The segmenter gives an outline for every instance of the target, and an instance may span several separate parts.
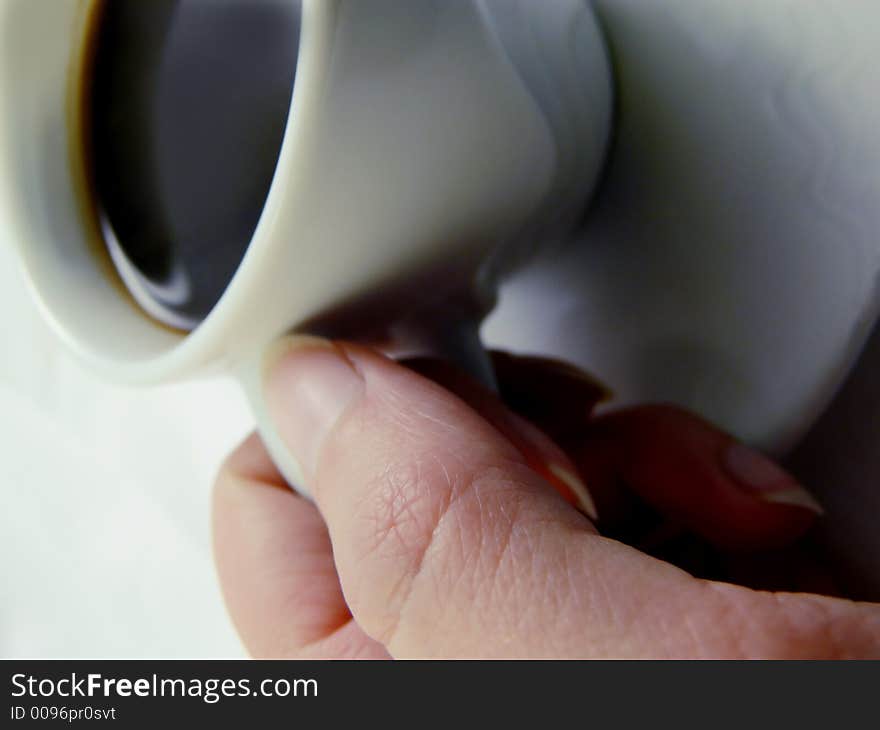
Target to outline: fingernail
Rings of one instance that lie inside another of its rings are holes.
[[[312,478],[316,471],[321,450],[329,434],[345,412],[363,390],[365,382],[341,350],[329,341],[313,337],[291,336],[280,341],[266,354],[265,365],[266,388],[269,412],[287,446],[304,471],[306,478]]]
[[[725,448],[722,458],[722,464],[727,473],[732,477],[743,490],[763,501],[800,507],[820,515],[824,514],[824,509],[815,498],[801,486],[786,472],[774,462],[756,451],[741,444],[734,442]]]
[[[494,352],[493,358],[499,378],[501,396],[511,409],[542,428],[547,435],[557,440],[561,440],[582,429],[586,421],[600,404],[611,399],[613,395],[609,388],[589,374],[565,362],[538,357],[513,356]]]
[[[589,517],[595,522],[598,522],[599,518],[597,507],[585,483],[577,476],[569,470],[562,466],[557,464],[548,464],[548,471],[565,486],[574,496],[576,500],[576,505]]]
[[[587,486],[581,478],[575,473],[573,465],[569,466],[565,463],[570,463],[563,451],[536,427],[516,414],[508,413],[505,418],[507,427],[506,432],[525,458],[528,465],[550,483],[563,498],[597,523],[599,517],[597,507]]]

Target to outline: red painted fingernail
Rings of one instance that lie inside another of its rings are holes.
[[[820,515],[824,514],[824,510],[815,497],[808,492],[790,475],[774,462],[758,452],[739,443],[733,442],[724,449],[722,457],[722,465],[725,470],[745,492],[766,502],[789,505],[804,508]]]

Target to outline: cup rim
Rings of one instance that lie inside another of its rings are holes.
[[[256,226],[243,257],[221,297],[202,322],[190,332],[172,329],[150,316],[128,295],[125,305],[132,307],[143,320],[143,327],[168,332],[167,343],[142,357],[126,358],[105,348],[96,348],[85,342],[58,316],[57,309],[44,295],[40,272],[27,252],[30,237],[23,233],[28,228],[20,210],[13,216],[11,242],[23,255],[19,256],[29,289],[51,327],[75,356],[90,368],[113,380],[145,383],[183,377],[214,362],[248,358],[251,353],[238,351],[237,338],[229,333],[236,311],[259,291],[260,279],[259,272],[273,248],[273,222],[282,206],[289,203],[290,181],[308,173],[314,136],[321,133],[321,101],[325,93],[327,66],[333,40],[335,19],[341,0],[302,0],[297,68],[284,133],[271,183]],[[77,143],[76,135],[71,134],[66,142],[68,157],[65,162],[75,186],[83,173],[75,169],[71,147]],[[79,93],[74,90],[68,77],[66,106],[69,115],[79,111]],[[73,57],[78,59],[87,37],[82,23],[72,46]],[[97,0],[77,5],[77,11],[88,17],[95,7]],[[79,210],[80,226],[97,225],[97,221],[82,222],[85,211]],[[69,69],[78,63],[68,60],[67,77],[71,76]],[[100,271],[102,277],[112,276],[116,271]],[[94,257],[95,269],[102,269],[101,263]],[[16,179],[9,182],[14,192]]]
[[[274,241],[272,226],[279,209],[287,203],[287,182],[307,174],[304,169],[309,161],[312,136],[321,131],[321,101],[324,96],[327,73],[326,62],[330,55],[335,19],[340,0],[301,0],[300,37],[295,79],[284,132],[274,173],[257,225],[242,259],[221,297],[202,322],[191,332],[183,334],[182,341],[168,352],[156,358],[155,366],[167,365],[171,370],[189,360],[205,360],[205,354],[213,353],[214,357],[238,354],[229,352],[230,345],[224,331],[226,323],[232,313],[258,289],[260,281],[258,271],[263,258],[270,254]]]

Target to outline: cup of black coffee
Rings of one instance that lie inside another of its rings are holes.
[[[572,224],[580,213],[598,175],[608,136],[611,86],[606,54],[591,9],[579,0],[289,0],[5,0],[0,9],[0,211],[37,301],[59,336],[88,366],[117,381],[151,384],[223,369],[239,377],[249,392],[263,437],[288,482],[304,490],[299,471],[265,418],[261,375],[266,351],[279,336],[291,331],[316,331],[376,341],[398,349],[435,340],[466,351],[493,296],[496,274],[514,252]]]

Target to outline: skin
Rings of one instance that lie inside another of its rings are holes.
[[[787,474],[757,490],[724,468],[724,456],[734,444],[731,437],[692,415],[668,406],[653,406],[595,416],[591,410],[606,394],[592,379],[560,363],[497,354],[496,367],[506,404],[449,365],[426,360],[400,364],[364,347],[313,340],[291,340],[271,367],[267,385],[278,429],[302,464],[315,503],[293,494],[273,466],[257,436],[251,437],[228,458],[217,480],[213,508],[215,554],[222,589],[233,620],[247,649],[257,657],[383,658],[430,657],[725,658],[880,658],[880,606],[802,591],[840,592],[808,541],[818,508],[775,499],[804,494]],[[584,479],[600,515],[595,523],[559,495],[558,468]]]

